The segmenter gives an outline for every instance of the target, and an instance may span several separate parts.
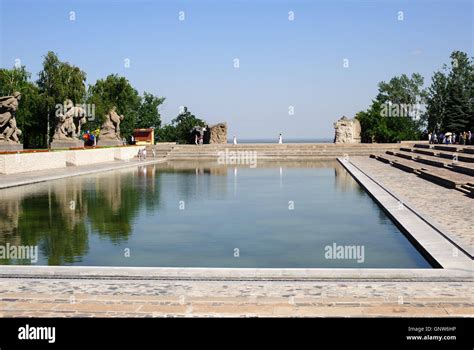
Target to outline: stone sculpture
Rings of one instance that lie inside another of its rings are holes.
[[[56,116],[57,122],[51,148],[55,149],[62,148],[74,148],[83,147],[84,145],[83,141],[79,139],[82,127],[86,122],[86,112],[81,106],[74,106],[73,102],[68,98],[64,103],[64,111],[59,111]]]
[[[212,144],[226,144],[227,142],[227,124],[225,123],[219,123],[209,127],[210,131],[210,136],[209,143]]]
[[[334,143],[338,144],[339,143],[361,143],[361,129],[360,122],[356,119],[349,119],[343,115],[338,121],[334,123],[335,133]]]
[[[101,127],[99,137],[99,146],[109,146],[122,145],[123,141],[120,134],[120,124],[124,117],[123,115],[119,115],[116,111],[115,105],[105,116],[105,120]]]
[[[14,92],[13,95],[0,97],[0,150],[7,151],[12,150],[19,150],[23,149],[23,145],[20,142],[19,138],[22,134],[21,130],[17,127],[16,118],[16,112],[18,108],[21,97],[21,92]]]

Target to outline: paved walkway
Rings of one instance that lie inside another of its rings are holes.
[[[459,191],[453,189],[449,189],[425,180],[414,174],[408,173],[377,160],[367,157],[350,157],[350,162],[369,175],[375,180],[397,196],[404,199],[414,206],[420,212],[430,217],[433,222],[437,225],[445,229],[463,248],[472,253],[474,250],[474,218],[473,211],[474,201],[470,198]]]
[[[368,317],[379,316],[398,317],[419,316],[437,317],[474,316],[473,282],[338,282],[332,281],[308,282],[248,281],[214,281],[104,280],[0,279],[0,317],[88,317],[92,316],[103,317],[206,316],[297,316]]]
[[[153,164],[159,162],[163,162],[166,160],[157,158],[155,159],[151,159],[144,161],[133,160],[127,161],[116,161],[84,166],[69,166],[65,168],[22,173],[6,175],[0,175],[0,189],[47,181],[70,177],[115,170],[133,166]]]

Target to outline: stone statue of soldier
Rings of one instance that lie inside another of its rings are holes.
[[[99,145],[103,146],[107,146],[122,145],[123,141],[120,132],[120,124],[124,117],[123,115],[119,115],[116,111],[116,106],[115,106],[106,114],[105,119],[101,127],[99,137]]]
[[[22,149],[19,138],[22,134],[21,130],[17,127],[16,118],[16,111],[18,110],[19,102],[21,98],[21,92],[14,92],[13,95],[0,97],[0,149]]]
[[[65,99],[63,106],[63,110],[58,111],[56,117],[57,121],[54,135],[53,136],[53,141],[51,145],[51,149],[70,148],[77,148],[84,147],[84,142],[79,139],[82,124],[86,123],[86,112],[81,106],[74,106],[73,100]],[[77,126],[75,121],[75,120],[77,120]]]

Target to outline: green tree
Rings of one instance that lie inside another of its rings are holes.
[[[438,71],[433,75],[431,84],[428,90],[428,94],[426,102],[426,111],[423,115],[423,119],[427,126],[428,131],[433,132],[438,132],[445,123],[446,113],[446,105],[448,90],[447,82],[448,80],[443,71]]]
[[[410,78],[407,75],[403,74],[399,77],[393,77],[388,83],[383,81],[378,84],[378,88],[379,92],[376,98],[377,101],[383,104],[390,104],[398,108],[400,112],[399,115],[406,116],[416,116],[411,114],[420,114],[420,106],[426,98],[426,91],[423,89],[424,79],[419,73],[413,73]]]
[[[0,96],[12,95],[14,91],[19,91],[22,95],[18,110],[16,113],[17,126],[22,130],[22,140],[25,148],[42,146],[41,142],[43,133],[41,129],[41,120],[37,117],[41,114],[42,108],[42,101],[39,95],[39,89],[34,83],[30,81],[31,74],[27,72],[25,66],[8,69],[0,69]]]
[[[112,74],[103,79],[98,80],[94,85],[89,86],[88,93],[88,103],[95,104],[95,117],[93,121],[89,121],[88,127],[92,129],[96,129],[103,123],[105,116],[113,106],[117,106],[117,113],[125,117],[120,126],[122,137],[129,138],[132,134],[137,122],[139,110],[141,106],[141,99],[136,89],[134,89],[125,77],[121,77],[115,74]]]
[[[450,131],[461,132],[474,126],[474,71],[473,60],[469,58],[466,53],[459,51],[453,51],[450,56],[451,60],[450,65],[443,65],[442,69],[434,74],[431,85],[428,90],[428,94],[426,112],[423,117],[428,127],[428,131]]]
[[[144,92],[138,114],[136,124],[136,128],[153,128],[158,131],[161,126],[161,117],[158,109],[160,105],[164,102],[165,98],[155,96],[152,94]],[[155,139],[159,137],[155,134]]]
[[[448,92],[446,102],[446,113],[444,127],[447,130],[461,132],[473,125],[472,105],[471,107],[473,95],[472,85],[473,79],[472,75],[474,74],[473,64],[466,53],[458,51],[454,51],[451,55],[451,70],[449,74],[447,86]]]
[[[414,73],[409,77],[403,73],[400,77],[394,77],[388,82],[381,81],[378,85],[378,94],[370,107],[365,111],[360,112],[355,116],[361,122],[361,136],[362,142],[396,142],[404,140],[415,140],[421,138],[421,128],[423,121],[419,118],[421,114],[421,107],[422,103],[426,97],[426,92],[423,88],[423,78],[420,74]]]
[[[158,130],[158,137],[160,141],[172,142],[185,143],[190,143],[191,131],[195,126],[205,126],[206,122],[198,118],[189,111],[186,106],[184,109],[176,118],[172,120],[170,124]]]
[[[165,142],[176,142],[178,138],[176,131],[176,128],[171,124],[165,124],[167,125],[163,125],[160,129],[156,130],[155,131],[155,137],[158,141]]]
[[[26,71],[25,65],[20,67],[14,67],[11,69],[0,68],[0,96],[7,96],[12,95],[16,91],[21,91],[28,82],[32,74]]]
[[[46,142],[48,146],[56,123],[56,113],[58,105],[63,103],[66,99],[71,99],[74,104],[84,102],[86,91],[86,73],[77,67],[66,62],[62,62],[54,52],[50,51],[44,56],[42,71],[39,74],[39,78],[37,83],[41,97],[44,103],[44,110],[42,114],[44,118],[42,122],[46,127]]]

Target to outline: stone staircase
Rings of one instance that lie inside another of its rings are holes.
[[[391,165],[401,170],[414,173],[427,180],[449,188],[458,190],[474,198],[474,146],[414,144],[412,147],[402,147],[398,150],[387,150],[385,154],[375,153],[371,154],[370,157]]]
[[[389,150],[398,150],[401,144],[326,144],[240,144],[236,145],[228,144],[216,144],[196,146],[197,145],[174,145],[169,151],[167,155],[167,160],[171,161],[182,160],[186,161],[195,160],[216,160],[219,156],[220,152],[256,152],[259,161],[283,161],[323,159],[334,159],[338,157],[351,156],[367,156],[376,151],[381,152]],[[407,145],[412,147],[413,143]]]
[[[158,159],[166,159],[170,153],[176,145],[175,143],[159,143],[155,145],[147,145],[146,147],[147,153],[147,157],[152,158],[153,156],[153,149],[155,152],[155,158]]]

